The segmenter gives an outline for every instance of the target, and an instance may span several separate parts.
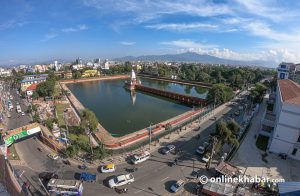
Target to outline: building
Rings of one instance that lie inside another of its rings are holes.
[[[20,83],[21,87],[21,91],[23,92],[26,91],[26,90],[30,85],[34,84],[38,84],[42,82],[45,82],[48,76],[48,74],[37,74],[35,75],[31,75],[23,76],[23,80]]]
[[[290,66],[293,64],[291,63],[286,63],[282,62],[284,63],[280,63],[277,69],[278,75],[278,79],[287,79],[289,78]]]
[[[27,96],[32,96],[33,92],[36,91],[38,83],[37,85],[37,83],[33,83],[35,84],[31,84],[28,88],[27,86],[26,93]]]
[[[70,71],[58,71],[54,72],[55,76],[66,79],[68,79],[72,78],[72,72]]]
[[[100,75],[99,71],[95,70],[86,70],[82,73],[82,77],[95,77],[100,76]]]
[[[268,148],[270,152],[287,154],[288,157],[295,159],[300,160],[300,85],[293,81],[288,79],[278,80],[278,82],[274,105],[266,111],[265,116],[263,120],[262,126],[268,127],[268,134],[270,138]],[[281,70],[278,71],[281,72]]]
[[[43,73],[47,71],[49,70],[47,69],[49,69],[47,65],[34,65],[34,71],[37,73]]]
[[[11,76],[12,72],[11,73],[11,69],[6,69],[0,68],[0,77],[7,77]]]

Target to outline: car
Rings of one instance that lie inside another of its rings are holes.
[[[23,112],[21,112],[21,115],[24,116],[26,114]]]
[[[137,164],[145,161],[150,158],[151,155],[150,154],[148,151],[145,151],[145,152],[138,154],[133,155],[131,159],[131,161],[133,164]]]
[[[83,181],[92,182],[96,182],[97,180],[97,175],[92,173],[84,172],[80,174],[80,180]]]
[[[211,154],[207,153],[203,155],[201,161],[207,163],[208,162],[210,158],[210,155]]]
[[[79,169],[85,170],[89,168],[84,164],[82,165],[77,166],[79,167]]]
[[[162,154],[166,154],[165,155],[171,152],[172,151],[174,151],[176,147],[173,145],[168,145],[161,150]]]
[[[47,156],[53,160],[57,160],[59,158],[57,154],[48,154]]]
[[[234,114],[237,116],[240,114],[239,110],[238,112],[237,110]]]
[[[52,172],[43,172],[39,174],[39,177],[41,180],[48,181],[53,178],[58,179],[58,175]]]
[[[11,114],[9,113],[7,113],[7,117],[10,118],[11,118]]]
[[[16,102],[16,105],[19,105],[19,102]]]
[[[101,167],[100,169],[102,173],[106,173],[115,172],[116,168],[115,169],[115,164],[111,163],[110,163],[106,165]]]
[[[108,184],[110,188],[113,188],[121,186],[132,183],[133,181],[134,183],[134,176],[131,174],[121,174],[123,175],[119,175],[113,178],[108,181]]]
[[[200,146],[196,149],[196,153],[200,154],[204,154],[205,150],[205,147],[204,146]]]
[[[70,161],[68,160],[63,160],[63,163],[67,165],[71,165]]]
[[[179,180],[174,184],[170,187],[170,190],[175,193],[179,191],[183,188],[184,184],[184,181],[180,179],[181,180]]]

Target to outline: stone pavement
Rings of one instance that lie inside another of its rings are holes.
[[[299,166],[300,162],[295,160],[288,159],[283,161],[278,155],[269,153],[266,159],[269,162],[267,163],[262,160],[262,155],[266,152],[259,150],[256,146],[256,142],[255,135],[257,136],[261,125],[261,121],[263,117],[264,112],[266,108],[266,104],[265,101],[261,104],[257,115],[253,118],[251,127],[246,137],[237,152],[233,158],[230,162],[234,165],[238,166],[246,175],[255,176],[268,177],[272,179],[284,179],[287,181],[300,181],[300,168]]]

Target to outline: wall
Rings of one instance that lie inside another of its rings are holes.
[[[22,191],[22,189],[18,182],[13,174],[12,169],[8,161],[6,160],[5,160],[4,156],[1,151],[0,154],[0,171],[1,169],[0,176],[0,182],[4,185],[11,196],[21,196],[25,195]]]

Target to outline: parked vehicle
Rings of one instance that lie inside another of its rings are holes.
[[[165,155],[171,152],[172,151],[174,151],[176,147],[173,145],[168,145],[161,150],[162,154],[166,154]]]
[[[106,173],[115,172],[116,168],[115,169],[115,164],[111,163],[110,163],[106,165],[101,167],[101,169],[100,169],[102,173]]]
[[[196,153],[200,154],[200,155],[204,154],[206,150],[209,145],[209,143],[207,142],[203,142],[203,144],[197,148]]]
[[[207,163],[209,161],[210,157],[210,153],[205,153],[207,154],[204,154],[201,160],[203,160],[201,161]]]
[[[48,154],[48,157],[52,159],[53,160],[57,160],[59,158],[57,154]]]
[[[134,178],[132,174],[127,174],[123,175],[119,175],[113,178],[108,181],[109,187],[112,188],[121,186],[132,183],[133,181],[134,183]]]
[[[128,189],[126,188],[121,189],[115,188],[115,191],[120,194],[125,193],[129,192],[128,191]]]
[[[21,112],[21,115],[24,116],[26,114],[23,112]]]
[[[55,194],[53,195],[82,195],[83,189],[83,183],[77,180],[73,180],[57,179],[52,179],[48,182],[47,187],[47,188],[51,195]]]
[[[79,169],[85,170],[89,168],[84,164],[83,165],[79,165]]]
[[[150,153],[147,151],[144,152],[140,154],[137,154],[133,155],[132,159],[131,157],[131,161],[133,164],[137,164],[145,161],[150,158],[151,154],[150,156]]]
[[[67,165],[71,165],[70,161],[68,160],[63,160],[63,163]]]
[[[95,182],[97,179],[97,175],[95,174],[84,172],[80,174],[80,180],[85,181],[91,182]]]
[[[183,188],[184,184],[184,181],[180,179],[181,180],[179,180],[174,184],[171,186],[170,190],[175,193],[179,191]]]

